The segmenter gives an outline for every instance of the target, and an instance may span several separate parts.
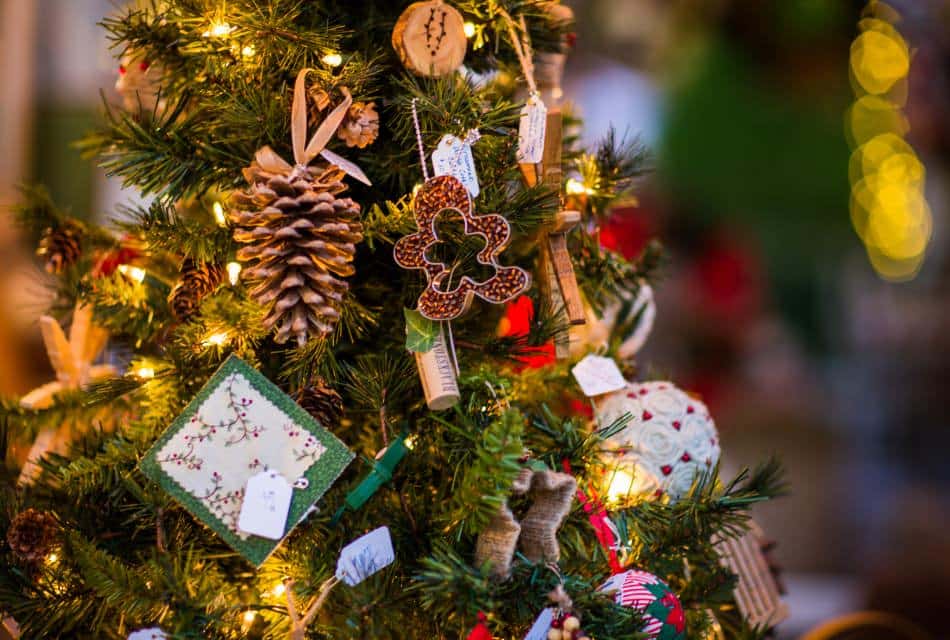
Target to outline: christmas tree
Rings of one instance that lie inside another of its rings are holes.
[[[772,460],[732,478],[719,478],[719,439],[704,403],[668,382],[647,379],[635,357],[653,322],[651,280],[661,259],[654,245],[633,263],[599,246],[598,229],[647,169],[647,154],[635,140],[608,132],[595,150],[577,148],[575,119],[561,107],[560,75],[572,41],[571,13],[557,2],[537,0],[431,0],[415,3],[294,0],[152,0],[102,21],[118,60],[120,104],[107,104],[105,123],[81,144],[108,172],[151,199],[121,212],[104,227],[69,216],[38,189],[27,192],[19,218],[37,238],[57,299],[40,324],[57,380],[2,405],[3,444],[9,481],[2,492],[0,610],[18,623],[24,638],[646,638],[763,637],[783,613],[748,509],[782,492],[779,468]]]

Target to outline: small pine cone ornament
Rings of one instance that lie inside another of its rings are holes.
[[[45,259],[45,270],[51,274],[58,275],[77,262],[81,254],[81,229],[74,223],[68,221],[59,226],[47,228],[41,237],[36,254]]]
[[[181,266],[179,280],[170,293],[168,299],[174,317],[180,321],[186,320],[195,314],[203,298],[215,290],[222,280],[223,272],[220,266],[215,264],[197,262],[187,257]]]
[[[342,416],[344,409],[342,397],[320,377],[310,385],[300,390],[297,396],[298,404],[319,422],[325,428],[332,429],[338,425]]]
[[[267,161],[273,152],[265,147],[259,151],[254,162],[243,173],[251,186],[248,192],[234,194],[233,201],[240,210],[230,213],[230,220],[236,227],[233,239],[246,245],[237,252],[238,261],[251,264],[241,276],[253,285],[249,293],[268,310],[263,323],[268,329],[276,327],[276,341],[283,344],[293,337],[302,346],[312,335],[328,335],[341,317],[337,307],[349,285],[340,278],[354,274],[355,244],[362,240],[362,226],[359,220],[360,206],[351,199],[339,196],[348,187],[343,183],[344,171],[335,165],[323,163],[308,166],[296,165],[288,171],[267,169],[275,164]]]
[[[338,138],[344,141],[348,147],[354,147],[363,148],[371,144],[376,140],[379,130],[379,116],[375,109],[375,103],[354,102],[350,107],[344,120],[337,133]]]
[[[56,518],[52,513],[29,508],[14,517],[7,532],[7,541],[13,552],[17,557],[27,562],[33,563],[45,558],[55,545],[59,535],[59,524]]]

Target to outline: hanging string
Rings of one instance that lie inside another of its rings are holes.
[[[301,617],[298,611],[293,593],[294,580],[288,578],[284,581],[288,613],[291,620],[290,640],[304,640],[307,628],[319,612],[333,588],[341,581],[333,575],[321,585],[317,596]]]
[[[537,94],[538,92],[534,76],[534,67],[532,57],[532,53],[526,21],[523,13],[520,17],[519,25],[523,34],[519,37],[515,27],[515,22],[510,15],[503,9],[498,8],[499,14],[504,18],[511,42],[513,48],[519,60],[530,94]]]
[[[413,98],[411,105],[414,126],[422,170],[424,181],[428,182],[429,178],[426,160],[422,135],[418,117],[417,106],[416,106],[418,98]]]

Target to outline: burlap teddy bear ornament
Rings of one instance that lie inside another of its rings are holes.
[[[505,579],[510,575],[512,560],[517,547],[530,562],[556,562],[559,558],[559,547],[556,536],[559,528],[569,513],[577,487],[575,478],[570,474],[524,468],[512,485],[511,496],[527,495],[532,502],[524,517],[518,521],[506,501],[478,537],[475,554],[476,564],[480,566],[489,561],[494,577]]]

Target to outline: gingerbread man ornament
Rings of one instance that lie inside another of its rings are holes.
[[[394,247],[394,259],[402,268],[425,270],[429,284],[418,299],[418,310],[426,318],[439,321],[457,318],[469,308],[474,297],[496,304],[511,300],[526,290],[530,284],[530,274],[519,267],[500,266],[497,261],[498,255],[507,245],[510,239],[510,228],[506,218],[497,214],[475,215],[468,190],[458,179],[447,174],[426,180],[414,199],[414,213],[419,232],[401,238]],[[427,250],[439,241],[435,225],[438,215],[445,210],[455,211],[463,218],[465,235],[481,235],[486,241],[486,247],[476,255],[477,262],[494,268],[494,275],[484,282],[477,282],[468,276],[463,276],[455,289],[445,290],[452,271],[443,263],[430,261],[426,256]]]

